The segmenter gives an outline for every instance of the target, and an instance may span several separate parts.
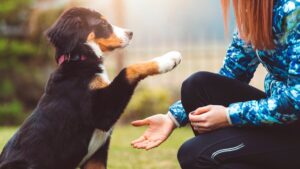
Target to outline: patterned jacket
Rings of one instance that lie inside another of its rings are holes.
[[[252,46],[245,43],[239,37],[236,32],[233,36],[233,40],[228,50],[222,67],[219,74],[248,83],[250,82],[256,69],[260,63],[265,67],[268,72],[264,85],[267,98],[259,100],[254,100],[230,104],[227,109],[227,112],[232,124],[237,126],[250,125],[257,125],[288,124],[298,119],[300,115],[300,22],[300,0],[275,0],[273,12],[273,31],[276,48],[272,50],[254,50]],[[169,108],[169,114],[178,126],[183,126],[189,121],[180,100]]]

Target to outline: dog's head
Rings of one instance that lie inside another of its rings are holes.
[[[60,16],[56,22],[46,33],[49,40],[55,47],[59,54],[60,55],[64,54],[69,55],[76,49],[85,46],[89,46],[92,50],[96,56],[100,57],[103,53],[111,51],[118,48],[122,48],[128,45],[129,42],[132,38],[133,34],[132,32],[112,25],[99,13],[95,11],[89,9],[83,8],[71,8],[65,12]]]

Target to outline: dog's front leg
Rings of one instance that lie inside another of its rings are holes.
[[[108,152],[110,141],[110,137],[109,137],[101,148],[95,152],[95,154],[80,168],[83,169],[107,169],[107,164]]]
[[[181,56],[179,52],[170,52],[164,55],[153,59],[147,62],[132,65],[122,70],[117,77],[113,80],[111,84],[99,90],[95,90],[94,95],[93,102],[94,100],[93,106],[95,121],[97,128],[104,129],[108,131],[118,119],[125,108],[132,95],[135,88],[139,81],[145,78],[150,75],[154,75],[164,73],[169,71],[175,68],[179,64],[181,60]]]
[[[126,79],[128,83],[134,85],[140,81],[148,76],[153,75],[165,73],[173,69],[179,64],[181,60],[181,56],[179,52],[170,52],[162,56],[158,57],[157,57],[147,62],[135,64],[130,66],[125,69],[126,75]]]

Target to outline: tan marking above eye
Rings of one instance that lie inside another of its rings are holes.
[[[101,16],[100,19],[102,19],[106,21],[107,21],[106,17],[105,16]]]
[[[149,62],[137,64],[132,65],[127,68],[126,69],[126,77],[129,82],[131,84],[143,79],[148,76],[150,75],[154,75],[159,73],[159,66],[156,61],[151,61]]]
[[[92,90],[100,89],[105,87],[108,86],[108,83],[103,80],[100,76],[96,76],[89,84],[89,88]]]
[[[89,33],[89,34],[87,38],[87,41],[91,41],[95,39],[95,34],[96,33],[93,32]]]

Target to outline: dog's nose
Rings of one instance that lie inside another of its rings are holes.
[[[131,40],[133,36],[133,32],[131,31],[126,31],[126,34],[130,40]]]

